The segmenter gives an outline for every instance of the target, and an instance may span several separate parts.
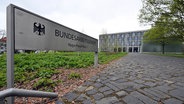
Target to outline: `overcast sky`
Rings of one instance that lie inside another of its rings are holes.
[[[98,39],[99,35],[105,32],[110,33],[123,32],[139,30],[144,30],[149,28],[149,26],[145,27],[146,26],[141,26],[139,22],[138,23],[138,18],[139,10],[141,9],[142,5],[142,4],[141,0],[0,0],[0,29],[6,29],[6,7],[11,3],[18,6],[35,13],[54,21],[71,28],[84,33],[90,36],[94,37]]]

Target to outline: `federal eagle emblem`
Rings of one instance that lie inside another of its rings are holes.
[[[34,26],[33,31],[33,32],[40,36],[43,35],[45,35],[45,26],[44,25],[40,23],[34,22],[33,28]]]

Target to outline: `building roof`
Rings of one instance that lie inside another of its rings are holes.
[[[135,31],[131,31],[123,32],[113,33],[101,34],[100,33],[100,37],[102,35],[106,35],[119,34],[126,33],[139,32],[144,32],[149,30],[137,30]]]

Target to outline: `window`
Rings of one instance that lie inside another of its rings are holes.
[[[138,45],[141,46],[141,41],[138,41]]]
[[[135,41],[135,46],[138,46],[138,41]]]
[[[133,47],[135,44],[134,40],[132,43]]]

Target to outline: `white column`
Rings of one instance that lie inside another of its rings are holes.
[[[140,52],[141,54],[143,50],[143,40],[141,40]]]

